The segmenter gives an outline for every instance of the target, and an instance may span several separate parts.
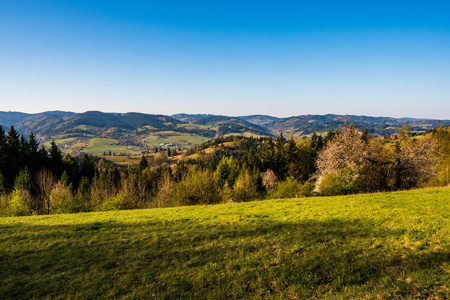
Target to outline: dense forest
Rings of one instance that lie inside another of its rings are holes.
[[[372,137],[367,130],[360,134],[353,125],[348,124],[323,136],[314,134],[308,139],[294,140],[292,136],[287,140],[281,133],[277,138],[259,138],[232,136],[215,139],[185,151],[185,156],[196,153],[196,158],[184,159],[173,165],[163,164],[148,156],[142,156],[139,164],[123,168],[86,154],[79,157],[64,155],[53,141],[48,149],[39,145],[33,133],[27,138],[17,132],[12,125],[8,133],[0,127],[0,215],[21,215],[62,213],[204,204],[261,199],[401,190],[427,185],[449,185],[450,165],[450,128],[441,126],[421,136],[414,136],[407,125],[403,126],[396,140],[384,140]],[[174,155],[174,150],[166,149],[164,156]]]

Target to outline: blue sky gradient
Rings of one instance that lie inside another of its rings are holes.
[[[0,13],[0,110],[32,112],[51,110],[127,112],[134,111],[159,114],[190,113],[207,113],[233,115],[264,114],[279,116],[326,113],[450,119],[450,1],[309,1],[40,1],[2,1]]]

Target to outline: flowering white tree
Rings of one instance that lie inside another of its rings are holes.
[[[353,177],[348,179],[356,180],[363,167],[367,164],[367,145],[361,138],[360,134],[353,125],[346,125],[341,126],[339,134],[332,139],[321,152],[319,152],[316,162],[318,170],[318,182],[325,176],[331,174],[337,174],[341,173],[345,170],[347,170],[346,175]]]

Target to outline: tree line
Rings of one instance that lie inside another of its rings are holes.
[[[0,127],[0,215],[20,215],[62,213],[204,204],[212,204],[233,201],[248,201],[257,199],[280,198],[320,195],[331,195],[400,190],[425,185],[448,185],[450,176],[450,130],[442,125],[420,138],[413,137],[408,128],[403,128],[398,140],[386,142],[371,136],[367,130],[360,134],[353,125],[345,124],[338,130],[329,132],[325,135],[312,134],[309,138],[296,140],[291,136],[288,140],[281,134],[276,138],[258,138],[238,136],[222,137],[192,148],[184,153],[185,158],[174,164],[169,164],[170,151],[159,151],[157,160],[154,155],[143,155],[139,163],[122,169],[86,154],[80,157],[64,155],[53,141],[48,148],[40,146],[32,132],[27,139],[12,127],[7,133]]]

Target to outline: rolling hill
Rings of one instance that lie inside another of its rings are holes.
[[[325,133],[331,130],[336,130],[345,121],[351,122],[361,131],[367,128],[371,134],[376,136],[396,134],[401,126],[408,123],[412,131],[425,131],[440,125],[450,125],[450,120],[439,120],[341,115],[305,115],[282,118],[264,115],[255,115],[234,117],[205,114],[177,114],[172,116],[137,113],[105,113],[97,111],[90,111],[82,113],[55,111],[50,111],[37,114],[29,114],[18,112],[0,112],[0,123],[6,131],[12,124],[20,132],[27,135],[32,131],[36,134],[41,143],[48,143],[53,140],[67,148],[62,151],[78,154],[84,151],[91,153],[98,153],[99,149],[95,149],[94,144],[102,144],[101,151],[105,150],[123,153],[138,153],[163,144],[171,144],[183,148],[188,148],[199,143],[221,136],[233,134],[252,136],[276,136],[282,133],[286,136],[292,135],[296,138],[307,136],[314,132]],[[94,143],[90,140],[99,138],[105,139]]]

